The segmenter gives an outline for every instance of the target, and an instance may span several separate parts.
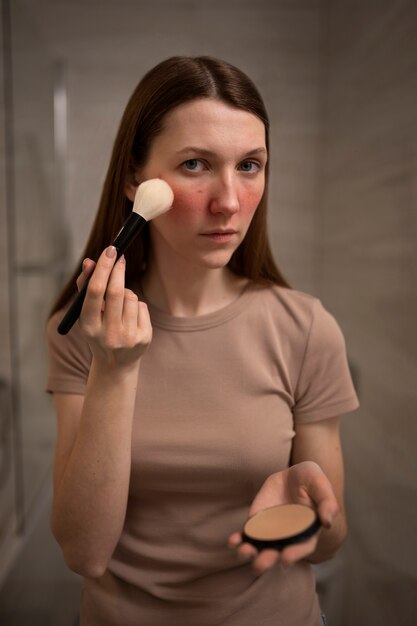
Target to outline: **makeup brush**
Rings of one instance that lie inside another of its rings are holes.
[[[173,193],[169,185],[161,179],[150,179],[139,185],[136,192],[133,209],[111,245],[115,247],[117,251],[117,259],[121,256],[146,223],[162,214],[166,212],[171,208],[173,200]],[[87,289],[89,280],[87,280],[80,291],[59,325],[57,331],[62,335],[67,334],[79,317],[81,312]]]

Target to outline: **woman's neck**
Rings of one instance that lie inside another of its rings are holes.
[[[150,304],[164,312],[176,317],[191,317],[208,314],[221,309],[237,299],[247,284],[246,278],[236,276],[226,267],[212,269],[208,268],[185,266],[165,267],[163,272],[156,262],[152,261],[142,277],[141,286],[145,297]]]

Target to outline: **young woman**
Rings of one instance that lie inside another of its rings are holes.
[[[96,221],[84,254],[85,259],[58,300],[48,324],[50,363],[48,390],[53,393],[58,419],[52,525],[68,566],[85,578],[81,607],[82,626],[217,626],[319,626],[321,619],[311,564],[331,558],[345,538],[346,526],[343,504],[343,472],[338,416],[358,407],[348,369],[343,337],[335,320],[314,297],[290,289],[273,261],[267,239],[268,117],[259,93],[245,74],[227,63],[209,57],[174,57],[159,64],[142,79],[129,101],[117,135]],[[241,530],[247,517],[264,508],[287,502],[307,503],[317,510],[323,526],[317,536],[282,551],[259,551],[242,541]],[[130,212],[137,184],[155,177],[164,179],[174,191],[173,209],[151,222],[118,262],[109,244]],[[66,307],[87,276],[91,277],[80,320],[65,337],[55,331]]]

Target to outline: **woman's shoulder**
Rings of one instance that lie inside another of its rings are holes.
[[[314,314],[319,310],[324,309],[319,299],[313,295],[294,289],[274,284],[269,286],[258,286],[254,288],[258,290],[257,299],[258,303],[272,312],[275,312],[280,315],[281,319],[287,317],[293,320],[297,320],[301,323],[310,323]]]
[[[46,390],[50,392],[73,393],[84,393],[92,358],[90,348],[77,323],[72,328],[66,335],[59,334],[57,328],[65,312],[65,308],[52,314],[46,325],[46,339],[48,354],[48,369]]]
[[[253,287],[258,291],[253,299],[254,313],[262,317],[264,323],[277,328],[281,332],[298,340],[306,341],[312,335],[319,337],[321,341],[334,343],[334,341],[341,342],[342,334],[339,324],[331,312],[326,308],[318,297],[305,292],[277,285],[259,286]]]
[[[87,361],[91,360],[91,352],[88,344],[77,322],[66,335],[62,335],[58,333],[58,326],[66,312],[66,307],[53,313],[47,321],[45,333],[48,346],[50,352],[54,352],[62,358],[70,358],[76,355],[81,359]]]

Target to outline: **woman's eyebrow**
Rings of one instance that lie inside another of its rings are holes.
[[[176,151],[176,154],[180,155],[185,154],[191,152],[195,152],[203,155],[212,156],[215,154],[214,152],[204,148],[190,145],[185,147],[180,150]]]
[[[267,151],[265,147],[260,147],[253,150],[249,150],[247,154],[248,156],[251,155],[255,155],[260,154],[266,156],[267,156]]]
[[[216,153],[212,151],[205,148],[190,145],[183,148],[175,152],[178,155],[186,154],[191,152],[200,154],[204,156],[216,156]],[[254,149],[249,150],[245,154],[243,158],[246,156],[261,154],[267,156],[267,151],[265,147],[260,147]]]

